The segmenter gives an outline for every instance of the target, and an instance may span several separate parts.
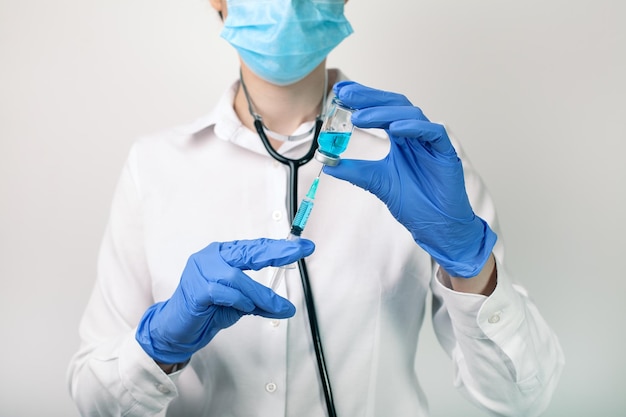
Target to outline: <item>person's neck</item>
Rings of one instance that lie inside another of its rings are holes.
[[[320,64],[311,74],[296,83],[286,86],[279,86],[269,83],[255,75],[242,63],[241,74],[249,95],[254,111],[262,117],[264,125],[270,130],[280,134],[290,135],[304,122],[314,120],[321,112],[323,89],[326,82],[326,72],[325,63]],[[244,125],[255,132],[254,119],[250,114],[248,104],[241,84],[235,96],[234,107],[236,113]],[[280,146],[281,142],[275,140],[269,137],[272,146],[276,149]],[[328,87],[332,86],[331,74],[329,74]]]

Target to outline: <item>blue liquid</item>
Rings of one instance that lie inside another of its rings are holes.
[[[304,229],[313,208],[314,202],[315,197],[319,182],[319,177],[316,177],[313,182],[308,191],[304,199],[302,200],[293,220],[292,225],[291,233],[297,236],[300,236],[300,234]]]
[[[326,155],[334,158],[338,158],[340,154],[346,150],[352,132],[342,132],[324,131],[326,132],[321,132],[318,138],[319,150],[322,153]]]
[[[314,202],[306,197],[302,202],[298,210],[292,223],[292,229],[297,229],[295,230],[303,231],[313,208]]]

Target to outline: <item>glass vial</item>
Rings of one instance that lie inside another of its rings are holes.
[[[340,156],[346,149],[353,130],[353,126],[351,122],[352,109],[346,106],[335,96],[328,110],[318,138],[318,148],[315,154],[315,159],[326,165],[333,166],[339,164]]]

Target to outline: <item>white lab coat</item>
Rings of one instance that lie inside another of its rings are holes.
[[[241,125],[232,108],[236,82],[225,94],[212,113],[190,125],[139,140],[133,146],[118,184],[100,254],[97,281],[80,326],[81,346],[71,362],[68,376],[72,395],[83,415],[120,416],[326,416],[298,273],[289,270],[278,292],[293,301],[298,311],[292,319],[278,321],[247,315],[233,326],[222,331],[181,370],[168,376],[143,351],[134,338],[137,323],[148,306],[169,297],[176,287],[188,256],[212,242],[263,237],[284,238],[290,229],[286,209],[286,168],[269,157],[256,134]],[[433,295],[433,324],[439,340],[456,365],[454,382],[474,403],[505,416],[536,416],[546,407],[557,382],[563,362],[560,344],[522,288],[513,284],[504,267],[501,243],[496,246],[498,285],[491,297],[453,292],[437,280],[437,267],[375,196],[340,180],[324,175],[320,182],[315,207],[303,236],[316,242],[316,250],[307,260],[324,348],[339,417],[427,416],[427,405],[417,379],[414,363],[426,298]],[[388,152],[388,140],[382,131],[356,130],[344,158],[380,159]],[[467,190],[475,212],[497,229],[494,207],[481,182],[456,143],[457,150],[465,162]],[[300,170],[300,199],[321,166],[312,161]],[[280,151],[293,157],[303,154],[310,144],[307,140],[284,144]],[[268,283],[272,272],[271,268],[247,273],[259,282]]]

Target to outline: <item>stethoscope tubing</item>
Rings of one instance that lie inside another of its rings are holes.
[[[316,150],[318,146],[317,140],[322,124],[322,120],[316,120],[316,125],[313,140],[310,149],[303,157],[296,159],[289,158],[282,155],[275,150],[270,143],[264,130],[261,119],[254,119],[254,125],[261,140],[268,153],[277,161],[289,167],[288,200],[288,212],[290,224],[293,221],[298,207],[298,197],[297,193],[298,187],[298,169],[313,159]]]
[[[305,259],[303,258],[298,261],[299,269],[308,316],[310,328],[320,376],[326,402],[329,417],[337,417],[329,376],[323,352],[323,347],[319,330],[313,294],[307,269]],[[307,154],[300,158],[296,159],[288,158],[278,153],[271,145],[263,128],[262,120],[255,119],[254,124],[258,134],[264,146],[268,152],[274,159],[287,166],[289,171],[288,196],[288,211],[290,223],[293,221],[297,210],[298,198],[298,169],[310,161],[314,156],[317,147],[317,138],[321,129],[322,121],[318,119],[316,123],[315,131],[311,146]]]

